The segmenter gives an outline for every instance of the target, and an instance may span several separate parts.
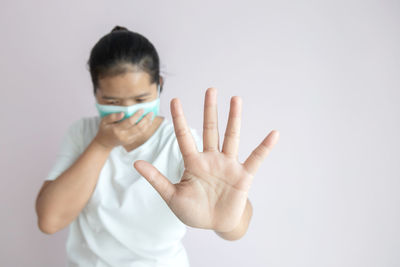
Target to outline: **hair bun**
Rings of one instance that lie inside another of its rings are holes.
[[[120,26],[118,26],[118,25],[114,27],[111,32],[120,31],[128,31],[128,29],[124,27]]]

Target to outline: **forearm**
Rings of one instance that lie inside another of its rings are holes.
[[[237,227],[233,230],[229,232],[221,232],[213,231],[222,238],[228,240],[232,241],[240,239],[246,232],[248,228],[252,215],[252,206],[249,200],[250,199],[247,199],[246,206],[244,212],[243,212],[241,220]]]
[[[38,218],[38,223],[39,227],[42,231],[50,234],[58,231],[66,226],[77,217],[86,204],[95,188],[101,170],[110,153],[110,149],[105,148],[93,141],[92,141],[86,149],[74,163],[74,164],[47,186],[44,189],[38,196],[36,202],[36,211]]]

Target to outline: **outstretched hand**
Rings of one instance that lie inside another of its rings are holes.
[[[220,150],[217,115],[217,89],[209,88],[206,92],[204,106],[203,135],[203,152],[198,151],[194,140],[186,121],[179,98],[172,99],[170,105],[176,137],[182,154],[185,169],[179,183],[173,184],[151,164],[143,160],[135,161],[133,165],[140,174],[150,183],[166,202],[175,215],[185,224],[192,227],[210,229],[220,232],[228,232],[235,228],[239,223],[246,205],[248,192],[254,176],[262,162],[279,139],[279,132],[275,130],[271,131],[259,145],[253,150],[243,164],[238,161],[238,151],[241,119],[242,99],[237,96],[231,97],[229,116],[221,152]]]

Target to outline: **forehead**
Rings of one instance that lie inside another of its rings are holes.
[[[122,74],[111,76],[107,76],[103,78],[99,79],[99,83],[98,90],[100,94],[111,97],[120,98],[129,97],[146,93],[151,93],[156,85],[150,83],[150,77],[148,73],[141,71],[129,71]]]
[[[128,71],[121,74],[111,76],[107,76],[99,79],[99,89],[110,90],[115,90],[121,88],[128,88],[133,89],[137,88],[150,87],[151,83],[150,82],[150,77],[148,73],[141,71]]]

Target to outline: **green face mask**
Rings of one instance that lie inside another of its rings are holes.
[[[113,113],[117,113],[124,112],[124,116],[121,120],[121,121],[132,116],[134,114],[140,109],[144,108],[144,112],[141,116],[137,121],[136,123],[137,123],[148,113],[153,111],[153,115],[151,119],[153,121],[156,116],[157,116],[159,112],[160,98],[160,86],[159,84],[157,89],[158,93],[157,99],[154,100],[150,102],[141,103],[128,106],[105,105],[102,105],[96,102],[96,107],[99,113],[100,117],[103,117]]]

